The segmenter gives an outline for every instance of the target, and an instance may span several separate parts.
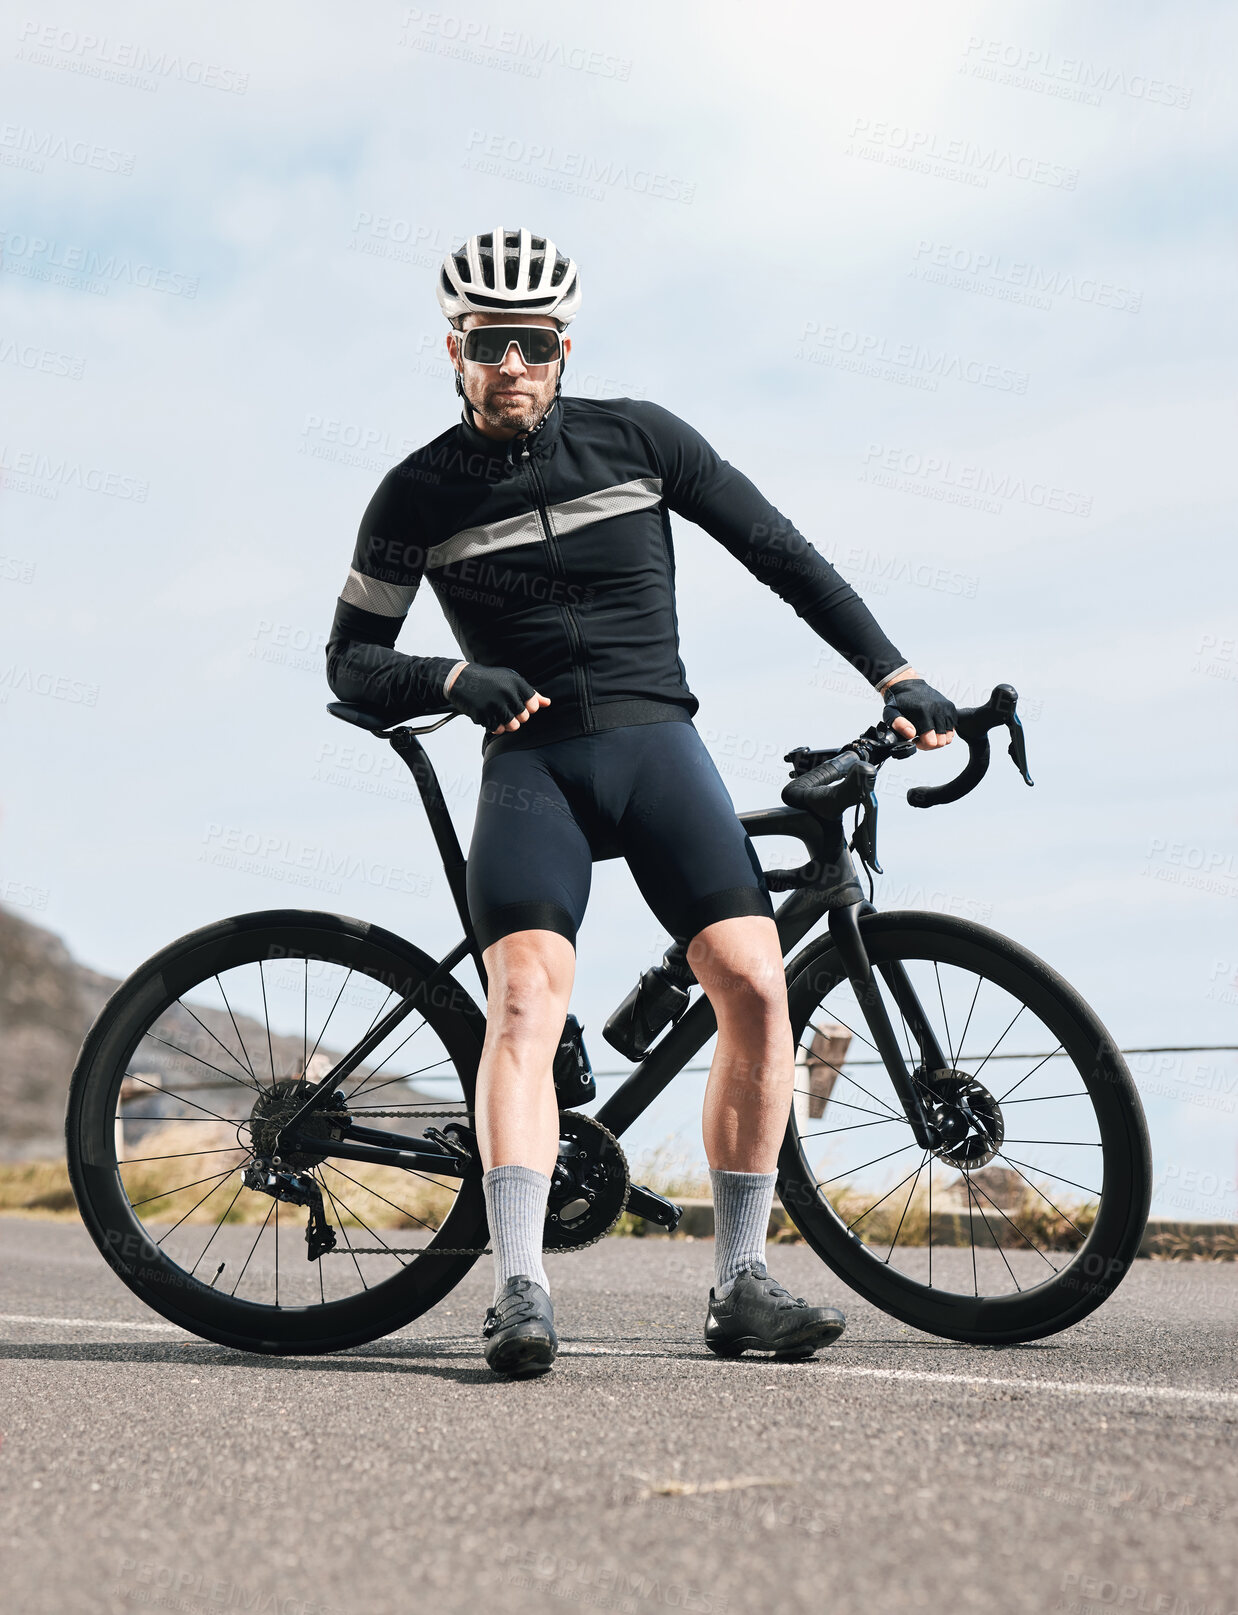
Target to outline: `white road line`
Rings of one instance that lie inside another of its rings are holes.
[[[39,1315],[0,1314],[0,1324],[35,1324],[74,1328],[117,1328],[143,1331],[188,1333],[177,1326],[166,1323],[113,1319],[109,1320],[55,1317]]]
[[[844,1365],[817,1361],[785,1365],[763,1362],[763,1367],[786,1367],[795,1377],[813,1369],[830,1378],[863,1378],[943,1386],[962,1385],[1064,1394],[1194,1402],[1223,1406],[1238,1404],[1238,1392],[1159,1386],[1143,1386],[1105,1382],[1065,1381],[944,1373],[938,1371]],[[30,1324],[72,1328],[113,1328],[188,1334],[170,1323],[54,1317],[43,1315],[0,1314],[0,1323]],[[668,1342],[660,1349],[567,1344],[560,1348],[560,1356],[593,1356],[667,1359],[667,1347],[687,1343]],[[459,1337],[420,1338],[409,1336],[402,1339],[399,1344],[460,1348],[455,1355],[470,1356],[478,1353],[470,1340]],[[370,1354],[383,1355],[380,1348]],[[717,1363],[719,1370],[728,1365]]]

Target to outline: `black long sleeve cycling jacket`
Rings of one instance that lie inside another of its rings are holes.
[[[643,401],[558,399],[535,430],[501,445],[462,421],[387,473],[365,513],[327,648],[327,677],[337,698],[382,712],[391,722],[451,709],[442,689],[455,658],[400,654],[393,645],[424,576],[435,591],[464,658],[481,665],[513,667],[553,704],[519,733],[486,740],[486,745],[536,744],[697,711],[679,653],[670,511],[696,522],[783,600],[874,685],[906,665],[857,594],[779,511],[693,429],[662,407]]]

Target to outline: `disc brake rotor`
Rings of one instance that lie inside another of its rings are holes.
[[[969,1171],[984,1167],[999,1153],[1004,1140],[1004,1121],[998,1101],[982,1083],[964,1072],[942,1069],[932,1073],[926,1085],[937,1098],[931,1107],[933,1118],[946,1141],[937,1153],[939,1159],[957,1168]]]

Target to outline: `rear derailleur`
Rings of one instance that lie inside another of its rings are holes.
[[[252,1190],[270,1195],[274,1200],[308,1207],[309,1214],[306,1226],[307,1259],[311,1262],[336,1249],[337,1239],[335,1230],[326,1219],[321,1189],[316,1180],[306,1172],[296,1172],[275,1163],[274,1159],[256,1158],[244,1169],[243,1178],[245,1186]]]

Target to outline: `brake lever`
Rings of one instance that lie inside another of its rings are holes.
[[[1010,734],[1010,743],[1008,747],[1008,754],[1020,772],[1024,781],[1029,787],[1033,785],[1033,781],[1028,770],[1026,750],[1025,733],[1017,711],[1012,710],[1007,726]]]
[[[878,803],[874,792],[870,789],[864,792],[859,803],[859,814],[850,844],[851,849],[857,851],[862,861],[867,868],[879,875],[884,873],[877,857],[877,831]]]

